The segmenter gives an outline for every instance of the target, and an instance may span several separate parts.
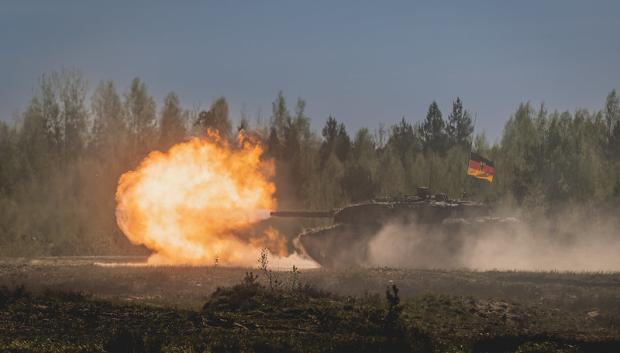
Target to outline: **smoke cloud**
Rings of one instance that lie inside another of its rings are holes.
[[[616,213],[599,214],[589,210],[573,209],[557,213],[552,217],[525,217],[520,221],[500,226],[487,227],[483,224],[475,226],[462,234],[449,234],[436,230],[425,229],[416,225],[388,224],[370,241],[368,266],[379,266],[427,268],[465,268],[483,270],[501,270],[620,271],[620,238],[618,231],[620,224]]]

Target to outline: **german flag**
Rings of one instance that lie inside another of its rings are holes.
[[[479,179],[483,179],[491,183],[492,183],[495,173],[495,168],[493,162],[477,154],[472,152],[470,155],[470,161],[469,159],[467,174],[475,178]]]

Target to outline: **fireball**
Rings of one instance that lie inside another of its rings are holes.
[[[266,161],[261,158],[263,151],[259,145],[240,135],[233,146],[214,133],[209,133],[208,138],[195,138],[176,145],[164,153],[156,151],[149,154],[136,169],[123,174],[119,180],[116,196],[117,205],[116,216],[119,227],[132,243],[144,245],[154,252],[149,259],[150,264],[211,264],[215,261],[225,264],[243,265],[256,264],[260,244],[276,242],[281,249],[286,247],[286,240],[272,228],[265,234],[252,235],[249,240],[238,237],[239,233],[250,229],[253,224],[269,216],[269,210],[276,207],[274,198],[275,186],[270,180],[274,174],[274,166],[271,160]]]

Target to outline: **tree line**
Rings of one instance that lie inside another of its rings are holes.
[[[225,138],[231,139],[241,130],[263,143],[267,157],[275,160],[278,205],[282,208],[329,209],[372,198],[414,193],[417,186],[427,186],[456,198],[466,193],[470,198],[550,213],[566,205],[617,203],[620,196],[620,103],[615,89],[607,95],[600,110],[549,111],[543,103],[537,107],[522,102],[507,121],[500,139],[490,144],[482,132],[474,136],[472,116],[460,98],[455,98],[446,116],[436,102],[431,102],[423,118],[413,121],[403,118],[388,127],[361,128],[353,134],[336,117],[328,116],[320,132],[312,131],[303,98],[289,104],[282,91],[274,98],[270,119],[251,119],[245,113],[233,122],[226,97],[217,98],[207,109],[185,108],[177,94],[170,92],[158,106],[144,82],[135,77],[123,93],[112,80],[100,82],[91,93],[80,72],[69,70],[42,76],[30,102],[14,123],[0,122],[0,255],[56,255],[76,253],[126,253],[135,251],[119,232],[115,220],[115,191],[119,175],[133,168],[152,150],[164,150],[193,136],[204,136],[209,128],[216,130]],[[497,174],[493,184],[465,177],[470,148],[495,162]]]

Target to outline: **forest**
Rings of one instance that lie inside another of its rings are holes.
[[[262,143],[266,158],[274,158],[276,168],[276,197],[281,208],[329,209],[376,197],[412,194],[418,186],[426,186],[455,198],[463,196],[496,205],[523,209],[548,216],[572,204],[598,209],[618,205],[620,197],[620,103],[615,89],[601,99],[601,109],[595,110],[578,108],[573,111],[550,110],[544,104],[534,105],[529,102],[515,102],[516,109],[508,119],[498,140],[491,144],[483,133],[474,134],[474,119],[462,99],[455,97],[451,107],[440,107],[435,101],[430,103],[427,111],[414,118],[380,117],[385,121],[394,120],[393,126],[382,125],[350,131],[335,117],[312,117],[326,121],[321,131],[312,131],[304,99],[289,101],[282,91],[275,95],[270,116],[266,118],[231,113],[225,97],[218,98],[206,109],[184,107],[178,94],[171,92],[159,103],[150,95],[146,83],[136,77],[123,92],[114,81],[102,81],[91,90],[83,75],[78,70],[65,70],[41,76],[30,102],[15,120],[0,120],[0,256],[127,254],[137,251],[120,233],[115,220],[115,193],[119,175],[135,167],[152,150],[162,151],[193,136],[204,137],[208,129],[217,130],[224,138],[232,140],[239,130]],[[493,161],[498,172],[492,184],[466,177],[466,166],[470,149]]]

